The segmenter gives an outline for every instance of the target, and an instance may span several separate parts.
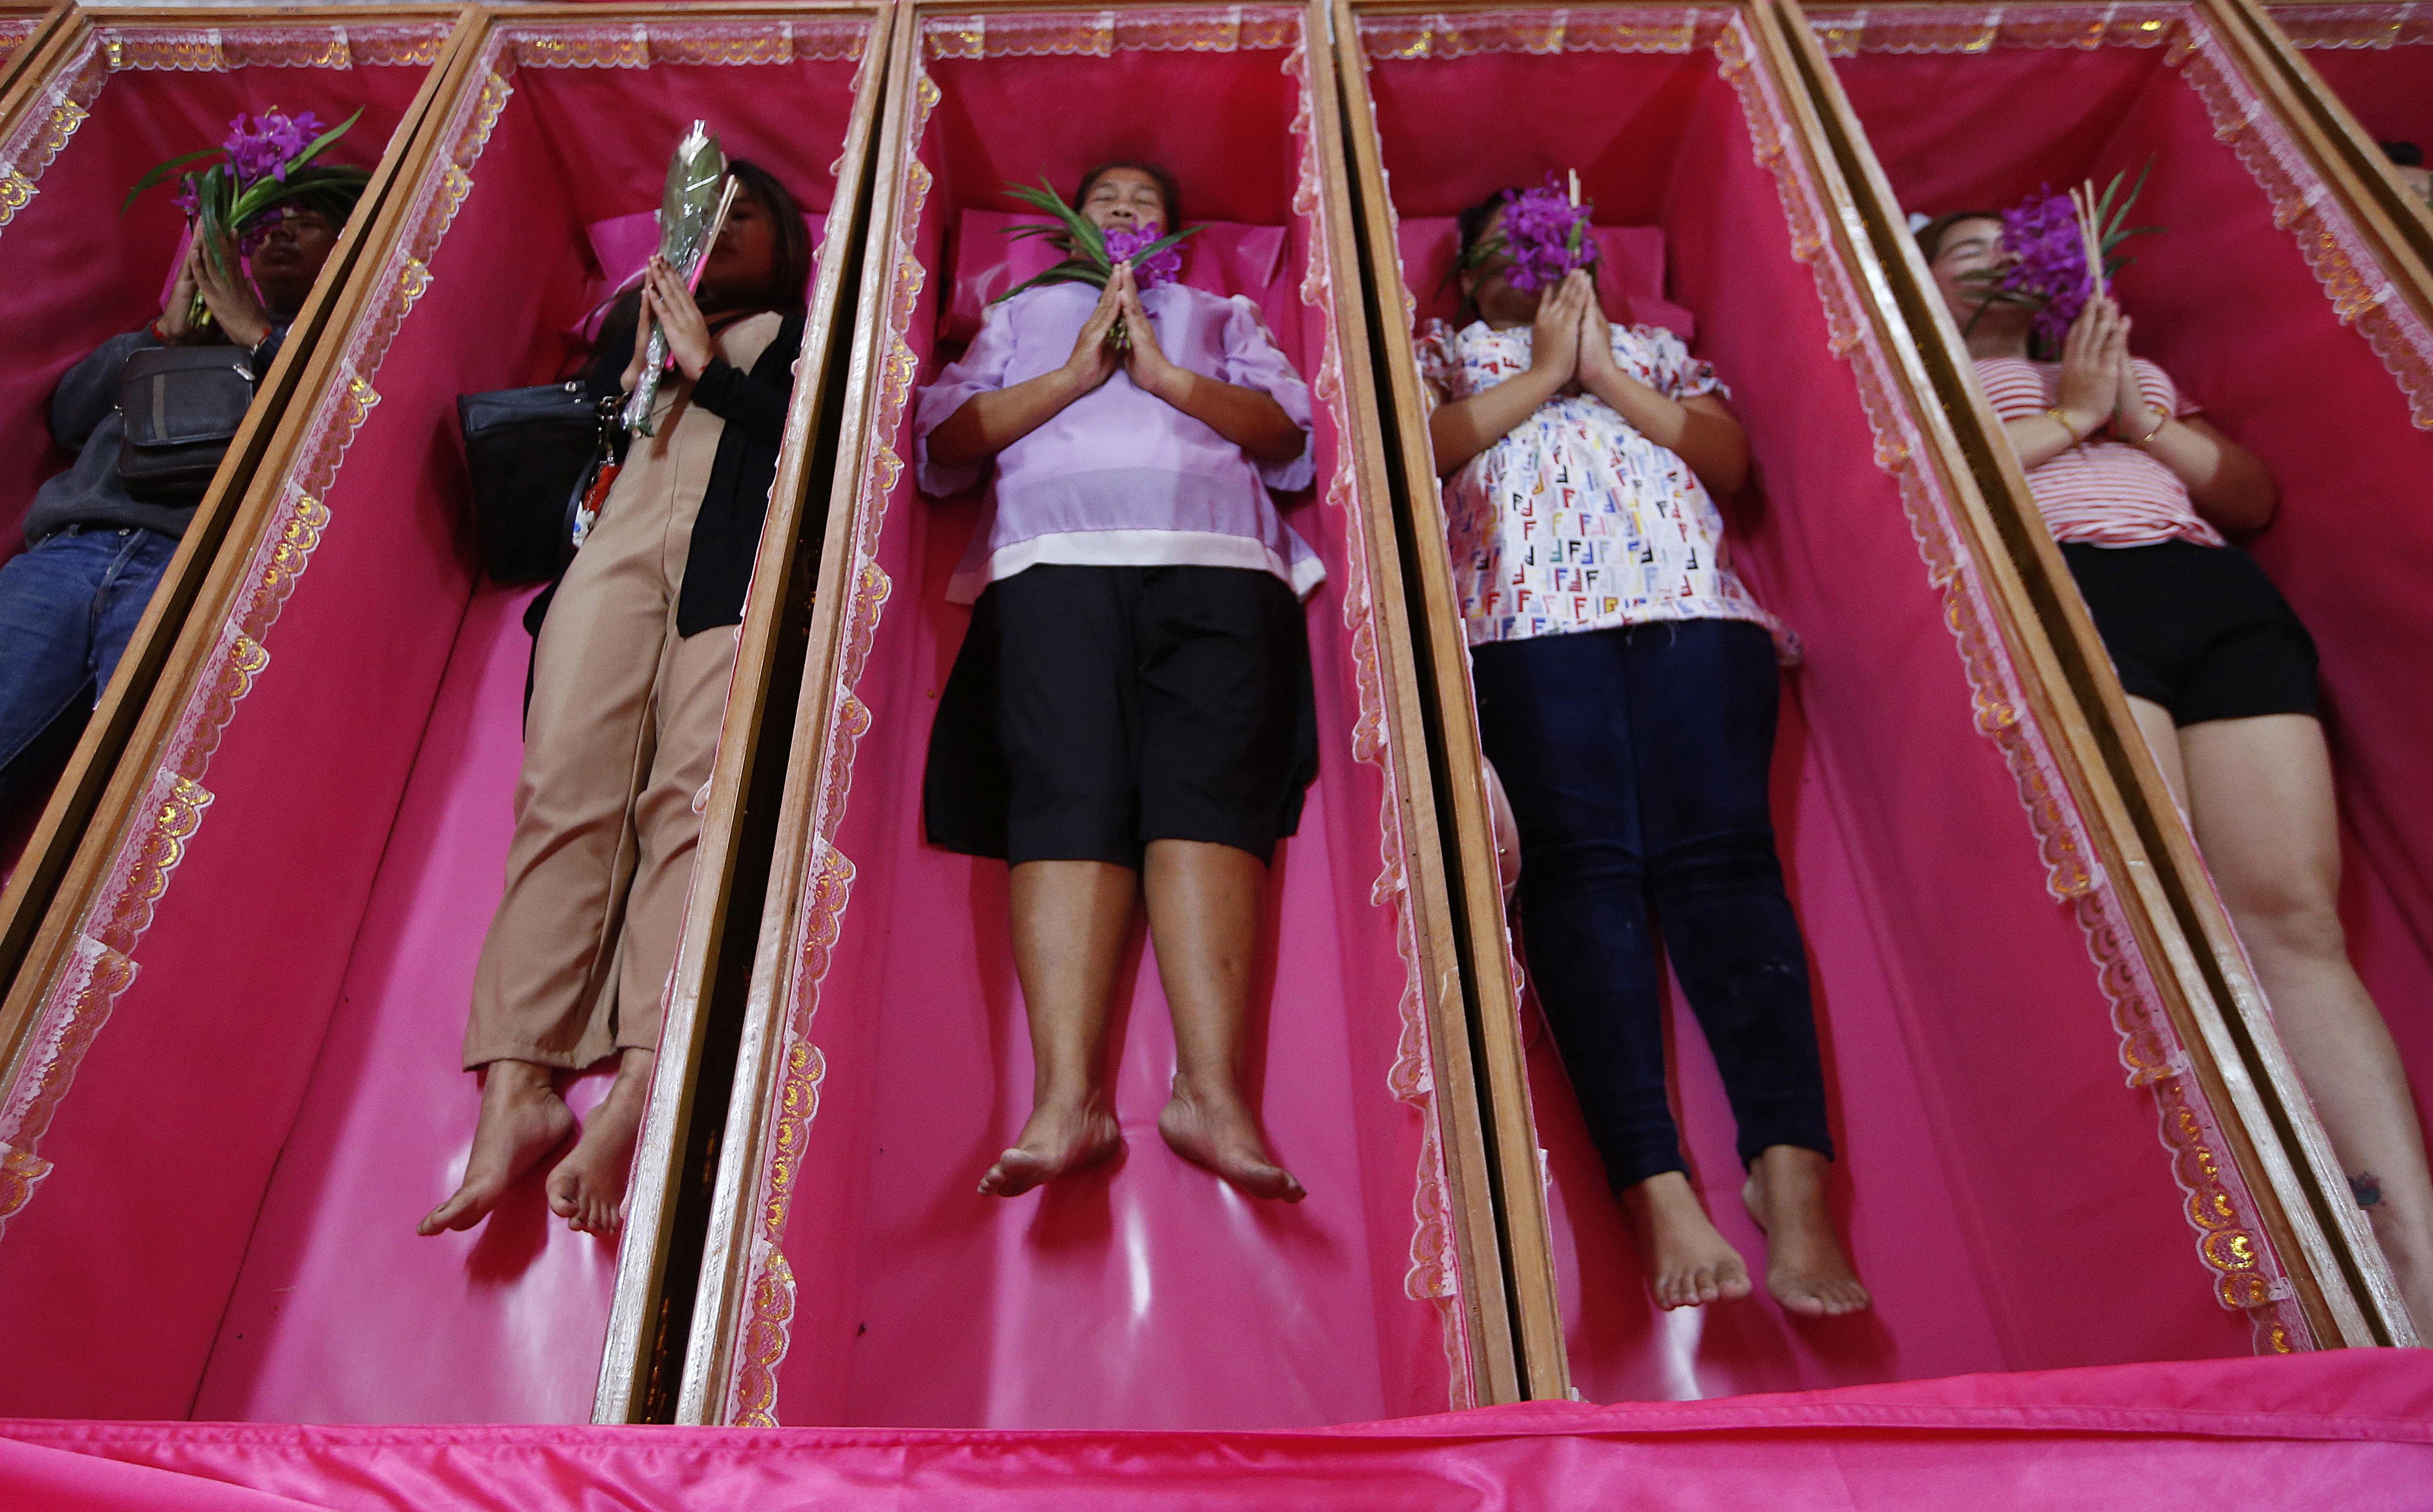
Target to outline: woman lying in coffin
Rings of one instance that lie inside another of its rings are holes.
[[[654,318],[665,329],[675,375],[658,389],[653,435],[636,436],[581,551],[527,619],[537,634],[505,892],[482,949],[463,1063],[483,1076],[479,1122],[460,1188],[419,1223],[425,1235],[478,1223],[516,1180],[576,1130],[554,1077],[618,1057],[615,1084],[546,1182],[549,1207],[578,1232],[615,1232],[661,1029],[661,997],[677,942],[701,822],[692,802],[710,776],[743,607],[789,406],[812,250],[796,198],[764,169],[738,160],[728,165],[741,189],[693,293],[659,260],[604,320],[587,378],[595,396],[631,392],[642,374],[641,330]]]
[[[1126,941],[1142,896],[1175,1029],[1178,1067],[1158,1127],[1171,1149],[1252,1195],[1299,1201],[1303,1188],[1271,1155],[1242,1079],[1267,867],[1277,841],[1294,833],[1316,759],[1315,719],[1302,601],[1323,577],[1317,556],[1280,518],[1268,492],[1308,485],[1309,394],[1246,298],[1224,299],[1172,280],[1159,259],[1143,268],[1119,261],[1100,292],[1082,282],[1043,283],[994,305],[968,350],[921,394],[916,420],[924,490],[951,496],[993,474],[987,511],[948,595],[975,611],[934,722],[924,793],[928,840],[951,850],[1010,862],[1012,954],[1034,1045],[1034,1108],[1018,1137],[980,1181],[981,1193],[1008,1197],[1113,1157],[1122,1139],[1107,1093],[1105,1041]],[[1083,177],[1075,206],[1102,230],[1136,233],[1179,222],[1178,186],[1155,165],[1115,161]]]
[[[1485,750],[1507,794],[1521,846],[1519,899],[1528,966],[1610,1183],[1632,1219],[1655,1298],[1666,1309],[1743,1298],[1752,1290],[1747,1266],[1698,1203],[1668,1104],[1658,930],[1720,1069],[1737,1122],[1745,1204],[1768,1235],[1767,1289],[1787,1310],[1817,1317],[1857,1312],[1871,1302],[1836,1237],[1825,1200],[1830,1140],[1804,945],[1777,857],[1768,799],[1783,632],[1729,569],[1717,498],[1737,493],[1748,475],[1748,448],[1715,373],[1669,331],[1609,323],[1588,270],[1541,276],[1515,259],[1506,212],[1540,207],[1508,190],[1463,213],[1460,284],[1469,323],[1433,323],[1421,343],[1421,371],[1438,401],[1430,422]]]
[[[2406,1076],[2383,1019],[2348,960],[2338,908],[2340,858],[2331,763],[2317,714],[2316,651],[2310,637],[2261,568],[2223,535],[2263,529],[2276,507],[2276,487],[2258,458],[2205,422],[2159,365],[2129,354],[2130,320],[2108,296],[2095,296],[2068,329],[2059,362],[2030,360],[2034,308],[1991,300],[1991,277],[2010,261],[1999,215],[1964,212],[1927,223],[1918,235],[1947,305],[1965,331],[1978,371],[2119,675],[2133,714],[2190,826],[2272,1007],[2275,1021],[2421,1328],[2433,1320],[2433,1181]]]

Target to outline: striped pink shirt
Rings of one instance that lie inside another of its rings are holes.
[[[2055,539],[2110,547],[2143,546],[2180,538],[2214,547],[2226,544],[2221,535],[2197,513],[2185,484],[2167,466],[2139,448],[2100,433],[2027,471],[2027,483]],[[1978,359],[1977,371],[1998,414],[2005,422],[2038,416],[2057,404],[2060,365],[2010,357]],[[2131,359],[2145,401],[2181,418],[2200,409],[2183,399],[2162,368],[2148,360]]]

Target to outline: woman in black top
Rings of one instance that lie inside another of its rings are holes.
[[[700,824],[692,801],[709,780],[740,620],[803,338],[810,247],[799,204],[766,172],[740,161],[729,165],[742,188],[693,296],[661,261],[604,324],[591,371],[596,393],[631,392],[643,371],[636,332],[649,317],[662,323],[675,369],[657,393],[651,434],[634,436],[595,524],[541,610],[506,890],[484,946],[464,1054],[466,1068],[485,1071],[479,1126],[460,1189],[419,1224],[425,1235],[478,1223],[514,1180],[575,1130],[553,1076],[619,1056],[618,1081],[547,1181],[551,1209],[578,1231],[608,1234],[621,1223],[625,1174],[656,1055],[662,993],[679,932]]]

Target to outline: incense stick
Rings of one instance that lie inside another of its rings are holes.
[[[2069,195],[2083,244],[2092,296],[2101,297],[2106,290],[2101,230],[2097,223],[2096,196],[2090,180],[2069,190]]]
[[[718,243],[740,189],[740,180],[730,172],[726,178],[720,199],[706,226],[700,251],[687,280],[688,293],[696,293],[710,254]]]

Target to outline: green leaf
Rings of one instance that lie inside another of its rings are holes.
[[[1069,243],[1075,250],[1087,256],[1102,269],[1112,271],[1112,263],[1107,253],[1102,234],[1097,225],[1064,203],[1043,174],[1040,187],[1008,185],[1008,193],[1034,208],[1049,213],[1061,224]]]
[[[157,165],[144,176],[128,194],[121,206],[121,215],[125,214],[138,196],[165,178],[185,164],[220,152],[222,148],[214,146],[200,149],[167,160]]]
[[[296,169],[310,163],[357,123],[366,108],[360,108],[346,120],[315,139],[287,165],[291,178]]]
[[[1084,283],[1103,290],[1111,276],[1109,270],[1080,262],[1066,262],[1056,265],[1010,290],[992,303],[1001,302],[1031,288],[1051,284],[1074,282]]]
[[[257,181],[238,195],[230,210],[230,224],[242,228],[271,209],[322,188],[360,187],[368,182],[369,171],[349,166],[323,166],[290,172],[287,180],[264,179]]]

